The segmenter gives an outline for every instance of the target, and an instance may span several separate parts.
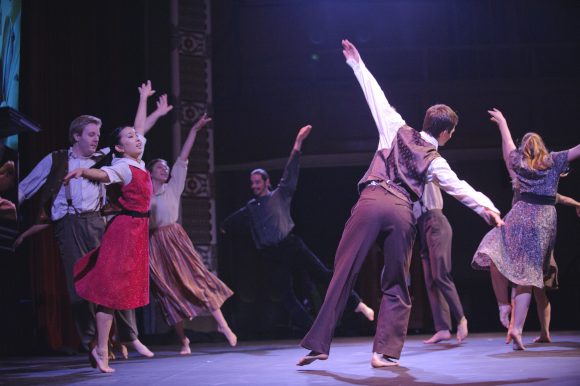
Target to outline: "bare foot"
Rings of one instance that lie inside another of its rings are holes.
[[[148,358],[150,358],[154,357],[154,353],[147,348],[139,339],[135,339],[135,340],[131,342],[131,343],[133,347],[139,354]]]
[[[301,358],[300,359],[297,363],[298,366],[303,366],[308,365],[313,362],[317,360],[327,360],[328,358],[328,354],[319,353],[312,350],[309,354]]]
[[[178,353],[181,355],[191,355],[191,350],[189,345],[190,343],[189,339],[187,337],[183,340],[182,341],[182,347],[180,352]]]
[[[423,341],[424,344],[433,344],[438,343],[442,341],[448,340],[452,337],[449,330],[440,330],[435,333],[430,339],[426,340]]]
[[[226,326],[226,328],[222,328],[218,325],[218,331],[224,335],[228,341],[230,345],[230,346],[235,347],[237,344],[237,337],[229,327],[230,326]]]
[[[373,321],[374,319],[374,310],[361,301],[358,304],[354,311],[362,313],[369,321]]]
[[[511,336],[512,332],[512,328],[510,327],[508,330],[508,331],[506,335],[505,344],[508,344],[512,342],[512,338]]]
[[[128,359],[128,351],[127,346],[123,344],[118,341],[115,341],[112,346],[112,348],[120,353],[122,358],[124,359]]]
[[[541,334],[541,335],[537,337],[532,341],[535,343],[552,343],[551,337],[552,336],[548,335]]]
[[[373,368],[377,368],[390,367],[399,366],[399,362],[396,359],[379,353],[373,352],[371,361],[371,365]]]
[[[463,341],[468,335],[468,325],[466,317],[462,317],[462,318],[457,326],[457,330],[456,337],[459,342],[463,342]]]
[[[107,352],[103,352],[97,351],[97,350],[96,346],[91,352],[91,354],[95,360],[96,366],[101,372],[106,373],[111,373],[116,371],[108,365],[108,354]]]
[[[499,304],[499,315],[500,321],[505,328],[509,328],[510,323],[509,318],[511,314],[511,305],[509,304]]]
[[[514,329],[512,329],[510,335],[511,338],[513,342],[513,346],[512,346],[514,351],[525,350],[525,348],[522,341],[521,332],[519,332]]]

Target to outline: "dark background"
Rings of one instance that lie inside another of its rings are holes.
[[[377,146],[376,130],[359,86],[341,54],[340,39],[347,38],[353,42],[392,103],[412,127],[420,128],[425,109],[435,103],[447,103],[459,113],[460,121],[454,137],[442,152],[458,175],[489,196],[504,214],[510,209],[511,189],[499,149],[500,139],[496,128],[488,119],[486,110],[495,106],[505,113],[515,139],[532,130],[540,133],[553,151],[568,148],[580,143],[577,115],[580,102],[580,3],[576,1],[374,0],[343,1],[339,0],[212,1],[212,37],[213,106],[216,172],[215,179],[218,221],[249,199],[248,171],[259,163],[269,168],[273,181],[277,181],[298,129],[309,122],[315,128],[303,148],[302,172],[292,208],[297,232],[327,265],[331,266],[342,228],[357,197],[356,186]],[[103,118],[103,135],[119,124],[131,123],[138,98],[137,85],[149,78],[157,91],[170,93],[169,53],[171,48],[168,2],[160,0],[138,1],[28,1],[23,1],[20,111],[40,123],[43,133],[20,138],[22,177],[49,151],[67,146],[68,123],[79,114],[91,114]],[[0,297],[3,319],[4,342],[21,342],[25,353],[40,347],[54,348],[73,342],[58,259],[50,231],[28,241],[17,255],[1,260]],[[226,317],[241,338],[300,336],[284,324],[284,316],[268,294],[259,260],[244,233],[218,239],[220,276],[237,294],[225,307]],[[470,269],[471,257],[488,227],[475,213],[446,196],[445,211],[454,229],[454,276],[472,331],[500,330],[495,302],[487,273]],[[558,237],[555,254],[560,268],[561,290],[551,294],[554,330],[580,328],[580,221],[571,208],[558,207]],[[356,286],[367,303],[377,306],[380,253],[372,251]],[[413,264],[414,306],[410,332],[432,329],[419,268]],[[146,157],[172,158],[168,118],[152,131]],[[374,326],[347,314],[339,334],[371,334]],[[560,193],[580,199],[578,177],[574,171],[560,183]],[[535,311],[531,308],[526,329],[538,328]]]

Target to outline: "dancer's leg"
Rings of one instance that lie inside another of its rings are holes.
[[[509,328],[509,318],[511,311],[511,306],[509,300],[508,292],[509,282],[497,268],[492,261],[490,264],[490,270],[492,285],[498,303],[499,309],[499,317],[501,322],[504,327]]]
[[[215,319],[218,325],[218,331],[225,335],[226,338],[231,346],[237,346],[237,337],[230,328],[222,313],[220,309],[210,311],[212,315]]]
[[[541,331],[540,336],[535,338],[534,341],[536,343],[551,343],[550,329],[551,313],[551,305],[548,298],[545,288],[539,289],[541,288],[533,287],[533,292],[536,303],[537,312],[541,327]]]
[[[186,335],[185,335],[183,319],[174,325],[175,330],[182,345],[180,352],[181,355],[189,355],[191,354],[191,350],[189,346],[190,342]]]
[[[108,365],[108,345],[109,335],[113,320],[113,310],[111,309],[99,306],[96,313],[97,337],[97,346],[92,350],[92,354],[100,371],[104,373],[110,373],[116,371]]]
[[[513,346],[514,350],[524,350],[525,348],[522,341],[522,332],[531,299],[532,286],[518,286],[515,288],[514,309],[514,321],[512,331],[510,335],[513,340]]]

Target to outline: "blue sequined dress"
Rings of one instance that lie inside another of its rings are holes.
[[[472,260],[472,268],[477,269],[489,269],[491,261],[495,264],[499,271],[511,282],[518,285],[529,285],[541,288],[544,286],[544,268],[549,260],[555,244],[557,219],[554,205],[532,203],[518,200],[504,218],[505,225],[499,228],[494,228],[484,236]],[[546,170],[538,170],[530,169],[522,158],[522,152],[515,150],[510,153],[510,165],[516,176],[515,183],[522,194],[526,193],[541,196],[556,196],[560,175],[568,167],[567,151],[557,152],[552,152],[553,166]]]

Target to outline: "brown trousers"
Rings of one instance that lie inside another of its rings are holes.
[[[452,264],[451,254],[452,238],[452,229],[447,219],[440,210],[429,210],[418,219],[418,229],[421,242],[421,256],[427,293],[433,316],[435,331],[451,330],[451,314],[457,323],[461,320],[464,314],[460,299],[451,274]]]
[[[408,277],[412,247],[416,232],[410,203],[392,195],[380,186],[367,186],[352,210],[351,215],[345,226],[335,257],[334,273],[323,304],[313,326],[301,342],[302,346],[313,351],[329,354],[330,345],[337,322],[341,316],[362,265],[369,251],[380,235],[383,240],[384,266],[381,278],[382,299],[377,324],[373,347],[373,351],[399,359],[405,339],[411,307],[411,301],[405,278]]]

